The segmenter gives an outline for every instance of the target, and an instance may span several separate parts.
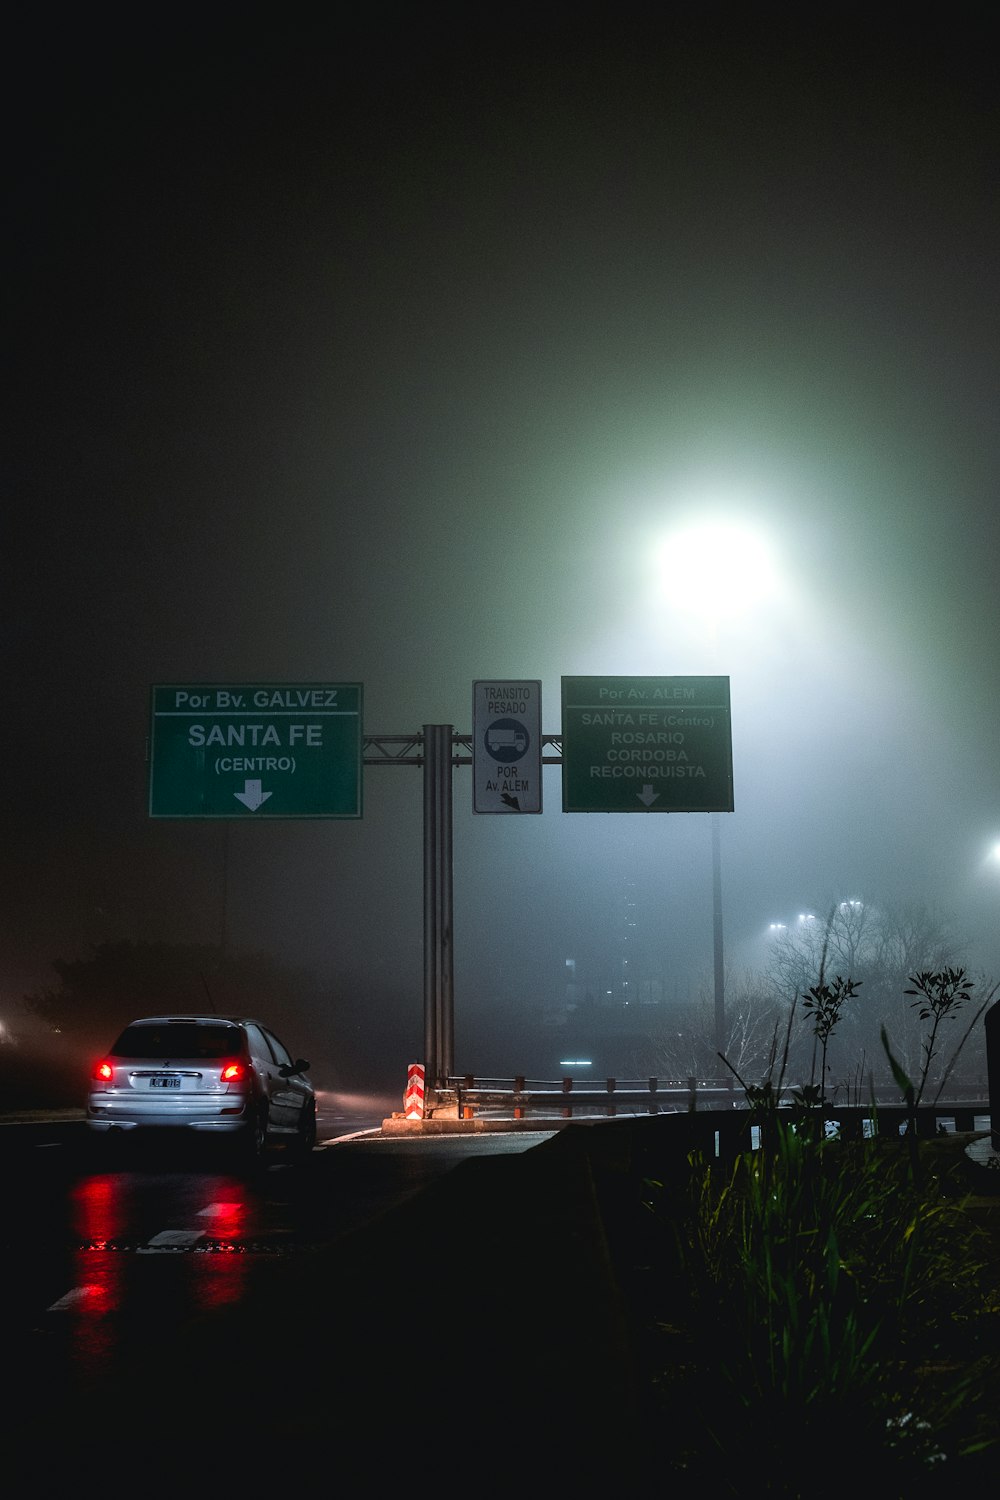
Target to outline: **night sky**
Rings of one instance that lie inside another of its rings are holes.
[[[104,7],[21,20],[6,38],[7,191],[2,609],[6,652],[0,1013],[54,978],[50,964],[115,939],[231,944],[266,951],[350,992],[402,1081],[423,1034],[421,776],[415,767],[368,768],[362,820],[235,823],[149,819],[145,755],[153,683],[363,682],[365,734],[410,734],[431,723],[468,733],[476,679],[540,679],[545,733],[558,733],[562,675],[722,673],[731,677],[735,808],[721,830],[727,962],[760,965],[768,923],[842,899],[924,903],[954,920],[970,967],[1000,973],[1000,822],[998,621],[998,110],[994,54],[981,8],[952,6],[925,21],[892,8],[823,9],[807,23],[764,8],[607,6],[584,24],[573,7],[371,5],[316,19],[296,7],[169,7],[144,24]],[[567,957],[595,990],[615,971],[625,910],[669,994],[691,996],[712,974],[709,817],[563,814],[556,766],[546,768],[542,816],[475,817],[468,769],[454,771],[457,1064],[464,1072],[513,1070],[511,1031],[563,983]],[[766,596],[709,622],[698,607],[673,600],[654,575],[658,548],[679,526],[705,521],[746,528],[768,548],[777,580]]]

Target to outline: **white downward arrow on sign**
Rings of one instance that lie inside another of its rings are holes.
[[[638,799],[648,807],[656,800],[658,800],[659,794],[654,792],[651,785],[645,784],[642,789],[641,793],[637,794]]]
[[[251,811],[255,811],[271,796],[271,792],[262,792],[260,780],[246,779],[243,792],[235,792],[234,796],[239,800]]]

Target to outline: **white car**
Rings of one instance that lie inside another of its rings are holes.
[[[254,1019],[197,1015],[145,1017],[132,1021],[95,1065],[91,1073],[86,1109],[88,1130],[96,1136],[143,1131],[164,1133],[175,1131],[218,1137],[233,1137],[251,1160],[259,1160],[269,1146],[283,1146],[304,1157],[312,1151],[316,1137],[315,1091],[304,1075],[310,1064],[304,1058],[295,1058],[270,1028]]]

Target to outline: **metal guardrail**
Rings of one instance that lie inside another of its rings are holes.
[[[711,1117],[718,1152],[729,1154],[719,1141],[720,1134],[739,1143],[735,1149],[747,1149],[753,1127],[743,1090],[731,1079],[687,1079],[606,1080],[603,1087],[567,1078],[556,1080],[502,1079],[467,1076],[448,1079],[445,1086],[429,1091],[424,1117],[442,1116],[465,1121],[498,1111],[515,1120],[616,1115],[619,1111],[637,1114],[681,1113]],[[851,1091],[841,1084],[823,1110],[823,1119],[837,1126],[843,1139],[858,1138],[872,1131],[873,1113],[878,1134],[895,1134],[906,1128],[909,1115],[897,1092],[875,1090],[875,1100],[850,1104]],[[974,1132],[976,1119],[990,1119],[989,1091],[985,1081],[951,1087],[948,1097],[919,1106],[916,1122],[917,1134],[934,1135],[949,1123],[955,1132]],[[780,1093],[779,1105],[791,1106],[797,1085],[791,1084]],[[846,1097],[843,1103],[836,1100],[841,1088]]]
[[[509,1080],[468,1076],[448,1079],[447,1085],[434,1091],[429,1113],[457,1110],[459,1118],[471,1119],[482,1109],[509,1109],[516,1120],[539,1112],[571,1119],[575,1113],[598,1110],[611,1117],[621,1108],[648,1113],[715,1107],[738,1106],[744,1095],[732,1079],[660,1079],[653,1077],[635,1082],[608,1078],[602,1087],[565,1077],[560,1080],[530,1080],[521,1075]]]

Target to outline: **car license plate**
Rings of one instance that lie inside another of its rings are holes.
[[[181,1080],[180,1076],[174,1075],[163,1075],[150,1077],[149,1084],[151,1088],[156,1088],[179,1089],[181,1084]]]

